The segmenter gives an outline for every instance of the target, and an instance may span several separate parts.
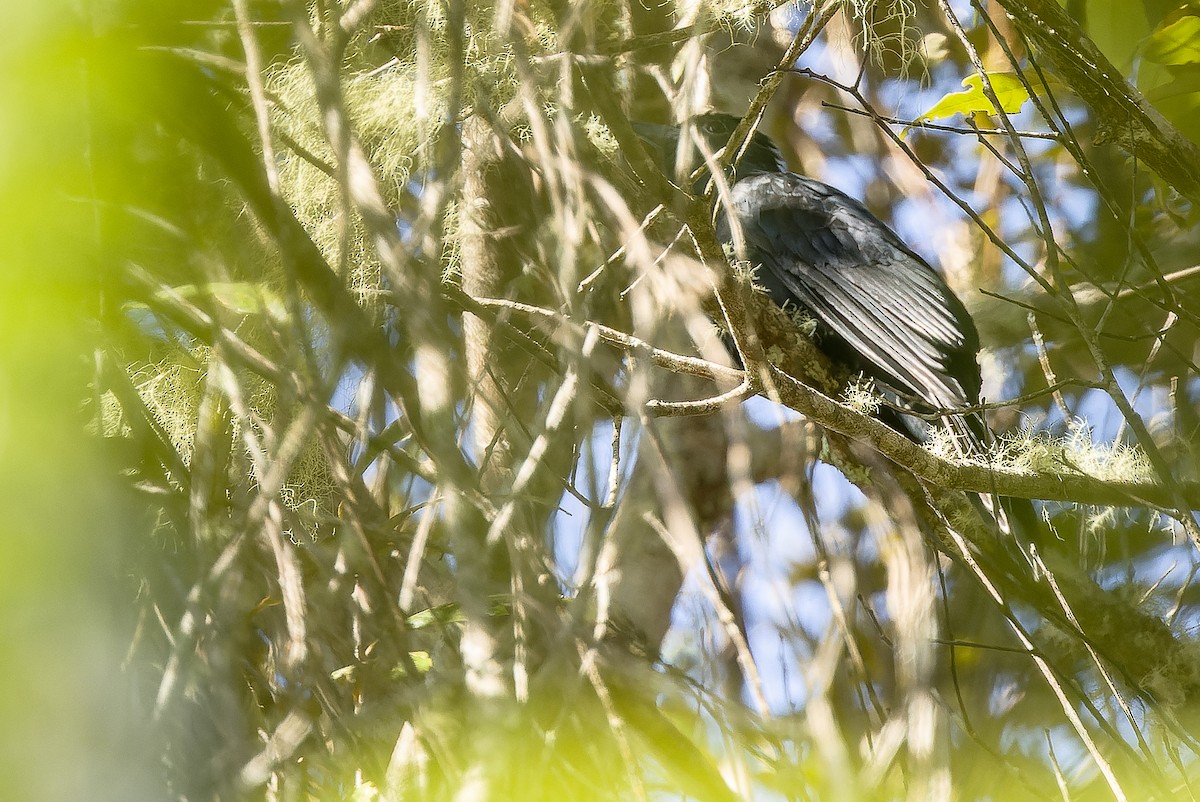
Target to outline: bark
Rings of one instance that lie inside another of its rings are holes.
[[[1073,92],[1091,108],[1097,125],[1096,144],[1115,143],[1155,171],[1162,178],[1194,202],[1200,202],[1200,148],[1168,122],[1123,76],[1086,35],[1078,23],[1054,0],[999,0],[1019,31],[1025,35],[1041,59],[1051,65]]]

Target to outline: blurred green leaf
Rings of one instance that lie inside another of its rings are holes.
[[[1154,20],[1147,20],[1148,12],[1143,2],[1113,2],[1109,0],[1092,0],[1087,3],[1084,17],[1087,34],[1114,65],[1127,74],[1144,39],[1150,34]]]
[[[409,657],[418,675],[423,675],[429,672],[433,665],[433,661],[429,653],[423,650],[418,650],[409,652]],[[392,678],[398,680],[408,676],[409,672],[404,663],[399,663],[392,668],[391,673]]]
[[[1148,60],[1159,64],[1176,65],[1200,63],[1200,17],[1190,15],[1181,17],[1155,30],[1148,39],[1144,51],[1144,57]]]
[[[433,661],[430,655],[427,651],[419,650],[408,653],[419,673],[427,673],[433,666]]]
[[[201,285],[183,285],[172,288],[173,292],[190,301],[198,301],[213,300],[233,313],[241,315],[253,315],[264,314],[279,322],[286,322],[288,316],[285,304],[279,296],[260,285],[246,282],[214,282]],[[160,292],[155,295],[162,296],[166,293]]]
[[[407,618],[407,624],[413,629],[420,629],[435,623],[443,624],[461,623],[466,620],[459,606],[455,604],[445,604],[417,612]]]
[[[1190,69],[1179,73],[1175,78],[1168,82],[1150,89],[1145,92],[1147,98],[1158,105],[1165,101],[1185,98],[1190,95],[1200,96],[1200,70]]]

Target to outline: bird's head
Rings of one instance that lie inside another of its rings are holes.
[[[704,152],[698,143],[703,143],[705,149],[717,155],[726,146],[740,121],[738,117],[718,112],[707,112],[691,118],[681,126],[640,123],[633,123],[634,130],[647,146],[651,156],[667,176],[688,175],[705,164]],[[735,171],[735,179],[766,172],[785,172],[786,168],[782,155],[776,145],[764,134],[755,131]],[[698,181],[697,188],[702,188],[706,181]]]

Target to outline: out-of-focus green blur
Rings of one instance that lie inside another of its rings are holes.
[[[626,759],[618,748],[624,729],[643,731],[639,744],[652,757],[627,760],[634,785],[643,780],[634,773],[657,760],[668,767],[661,774],[669,780],[699,776],[701,784],[721,773],[715,768],[706,775],[700,762],[709,760],[703,744],[714,734],[729,735],[725,754],[734,755],[725,765],[736,766],[737,752],[745,746],[747,765],[776,749],[780,756],[754,782],[774,783],[781,793],[838,786],[835,761],[827,758],[845,748],[852,752],[860,731],[866,744],[885,709],[873,698],[877,687],[903,700],[894,666],[893,643],[883,636],[884,628],[868,606],[870,626],[860,651],[857,634],[830,629],[828,640],[819,642],[796,622],[789,606],[786,626],[762,616],[766,627],[778,627],[781,665],[774,682],[781,683],[795,661],[797,674],[823,654],[835,654],[822,644],[829,643],[848,653],[852,644],[860,666],[834,680],[834,662],[826,690],[806,688],[805,693],[822,693],[820,710],[792,700],[790,688],[778,689],[789,710],[775,722],[745,713],[741,689],[736,684],[693,688],[693,678],[728,671],[724,657],[708,646],[705,615],[718,622],[718,608],[695,614],[695,655],[673,658],[671,668],[677,675],[656,669],[635,675],[637,692],[614,708],[600,679],[594,681],[595,691],[581,681],[575,697],[564,693],[551,699],[544,710],[526,705],[496,713],[499,705],[484,696],[473,700],[443,692],[457,687],[459,633],[434,639],[432,624],[418,623],[423,618],[435,619],[434,612],[454,605],[401,609],[396,586],[380,580],[377,598],[391,600],[374,608],[374,617],[342,556],[364,567],[378,555],[409,557],[415,512],[434,507],[443,491],[411,498],[392,488],[410,484],[418,474],[401,462],[387,482],[379,482],[379,523],[372,531],[376,541],[360,552],[340,549],[374,512],[376,499],[360,505],[348,493],[330,493],[336,502],[325,520],[346,527],[346,542],[333,537],[296,547],[311,572],[306,587],[314,590],[303,633],[294,638],[318,655],[293,677],[276,671],[275,651],[280,644],[291,644],[294,634],[278,588],[285,584],[255,562],[260,555],[247,548],[236,569],[258,574],[227,604],[212,631],[216,646],[208,654],[226,651],[244,659],[208,672],[201,648],[196,670],[185,672],[175,691],[175,707],[162,716],[175,738],[159,733],[151,743],[151,707],[163,675],[162,655],[189,650],[174,638],[181,617],[164,615],[168,627],[156,621],[158,595],[144,591],[138,598],[142,565],[153,561],[183,563],[187,559],[171,552],[168,537],[149,535],[153,512],[132,496],[124,469],[140,462],[153,466],[157,457],[143,458],[137,438],[97,438],[88,433],[103,406],[88,387],[100,367],[99,354],[121,359],[121,348],[102,339],[118,337],[118,327],[108,325],[121,319],[126,331],[135,330],[139,321],[123,316],[118,293],[111,293],[125,260],[140,262],[142,254],[152,278],[166,288],[180,289],[211,281],[218,273],[195,269],[243,247],[251,251],[253,240],[213,243],[231,230],[244,236],[253,216],[231,202],[243,188],[236,179],[263,172],[253,152],[238,138],[249,164],[237,161],[238,153],[225,152],[229,162],[221,164],[221,144],[234,141],[228,131],[252,130],[247,107],[216,120],[205,115],[213,109],[220,111],[228,98],[180,82],[180,75],[195,78],[210,69],[239,75],[240,43],[229,23],[232,11],[226,0],[47,0],[45,3],[11,3],[5,8],[3,44],[0,44],[0,497],[4,516],[0,518],[0,800],[88,800],[88,802],[159,800],[170,784],[197,766],[195,787],[235,787],[236,772],[226,766],[246,767],[246,788],[260,788],[266,775],[257,768],[258,733],[273,727],[286,734],[289,722],[302,722],[304,736],[313,735],[297,758],[278,772],[278,777],[302,776],[313,788],[332,788],[340,795],[352,785],[341,777],[353,777],[358,786],[356,798],[366,798],[375,781],[357,769],[371,765],[374,746],[387,744],[381,752],[403,770],[430,760],[414,733],[413,720],[426,731],[420,737],[430,742],[469,744],[487,756],[481,761],[489,775],[545,788],[542,798],[566,798],[556,786],[596,789],[596,799],[621,784]],[[1065,720],[1043,702],[1055,703],[1024,653],[1011,645],[989,650],[992,642],[1006,644],[1003,616],[962,623],[955,634],[964,644],[982,643],[981,649],[951,648],[949,676],[935,679],[949,688],[951,679],[971,737],[963,696],[970,698],[977,721],[986,721],[993,733],[987,736],[1008,751],[997,756],[1017,768],[1012,772],[1044,775],[1039,781],[1051,788],[1050,761],[1061,756],[1031,746],[1044,732],[1048,748],[1054,748],[1051,736],[1069,741]],[[378,116],[370,116],[363,99],[375,91],[369,83],[360,83],[348,101],[361,116],[355,121],[375,140],[392,139],[371,156],[381,164],[410,163],[418,138],[408,110],[418,104],[413,94],[419,85],[403,76],[419,74],[410,63],[378,83]],[[1157,72],[1142,65],[1139,86],[1163,91],[1176,106],[1162,110],[1194,137],[1200,103],[1194,93],[1168,93],[1183,87],[1197,67],[1190,50],[1176,56],[1188,42],[1177,27],[1200,25],[1191,18],[1172,19],[1156,28],[1159,48],[1140,51],[1159,58]],[[1076,260],[1094,266],[1096,283],[1124,276],[1129,269],[1130,224],[1124,215],[1088,222],[1073,234]],[[859,539],[874,544],[876,521],[856,506],[844,515],[837,534],[848,545],[837,559],[848,570],[861,574],[862,590],[855,598],[886,601],[892,568],[872,548],[858,548]],[[282,13],[279,3],[259,3],[250,16],[268,22],[254,32],[267,58],[279,57],[269,74],[277,85],[301,95],[310,86],[312,65],[295,60],[295,69],[279,66],[293,60],[290,28],[264,19]],[[546,220],[540,238],[531,235],[529,249],[541,274],[552,275],[566,259],[548,258],[565,252],[560,243],[569,243],[581,264],[610,252],[606,235],[593,240],[563,233],[569,223],[580,231],[575,214]],[[1025,785],[995,785],[994,764],[978,756],[994,757],[988,749],[977,749],[971,738],[962,737],[953,746],[954,781],[966,788],[989,788],[993,798],[1027,798]],[[1131,30],[1141,39],[1152,26],[1130,23],[1129,14],[1145,15],[1135,3],[1103,15],[1104,3],[1083,4],[1094,6],[1089,29],[1108,48],[1130,47],[1128,54],[1115,53],[1121,68],[1133,58]],[[565,683],[585,676],[577,671],[574,623],[559,615],[557,585],[547,597],[547,630],[572,636],[547,640],[547,666],[564,666]],[[1091,358],[1069,324],[1050,321],[1043,327],[1063,377],[1092,375]],[[1005,302],[992,327],[991,340],[1014,353],[1027,347],[1028,319],[1025,308]],[[496,92],[516,94],[518,83],[507,58],[480,57],[462,68],[470,78],[465,87],[491,89],[496,75],[508,76]],[[322,181],[325,194],[299,198],[297,216],[311,225],[329,212],[342,187],[309,161],[302,167]],[[204,541],[204,531],[184,532],[204,547],[197,551],[202,557],[169,576],[160,597],[187,598],[195,576],[203,576],[212,541]],[[1144,333],[1145,324],[1137,315],[1129,314],[1131,336],[1105,345],[1121,367],[1141,368],[1147,340],[1132,335]],[[416,28],[409,19],[421,19],[438,40],[426,11],[417,12],[418,3],[395,3],[379,30],[406,42]],[[981,609],[981,590],[965,580],[942,583],[947,618]],[[457,561],[476,540],[434,532],[437,552],[444,547],[448,560],[429,558],[422,581],[433,585],[429,567],[465,564]],[[786,568],[799,590],[794,600],[809,600],[808,591],[818,587],[829,592],[819,581],[826,558]],[[196,48],[200,68],[167,75],[171,60],[149,58],[143,44],[159,50]],[[1140,772],[1140,753],[1125,749],[1130,735],[1123,723],[1111,727],[1096,717],[1110,737],[1111,751]],[[578,395],[579,454],[595,432],[606,433],[607,419],[593,432],[586,394]],[[469,599],[481,610],[490,608],[489,584],[468,579],[458,597]],[[395,43],[372,36],[363,55],[368,77],[382,74],[372,59]],[[1091,198],[1093,191],[1072,168],[1061,168],[1060,184]],[[453,745],[440,757],[452,769],[437,768],[455,779],[456,764],[470,765],[472,751],[455,754]],[[1164,250],[1186,253],[1193,243],[1186,228],[1182,235],[1163,234]],[[1029,380],[1020,384],[1042,387],[1042,365],[1031,356],[1018,364],[1026,364]],[[1117,152],[1101,154],[1106,168],[1125,178],[1125,156]],[[859,157],[852,146],[864,138],[854,136],[851,125],[837,152],[844,163],[847,157]],[[1149,562],[1158,543],[1138,533],[1129,540]],[[208,745],[223,744],[224,731],[215,724],[230,720],[229,729],[245,739],[222,751]],[[904,773],[892,772],[878,796],[899,796]],[[477,721],[511,721],[510,729],[485,732],[473,742]],[[953,163],[955,151],[943,142],[931,152],[930,162]],[[389,579],[407,584],[407,563],[389,562]],[[1065,654],[1063,665],[1073,665],[1071,648],[1061,645],[1057,628],[1045,640]],[[359,650],[359,623],[367,620],[366,632],[386,635]],[[539,469],[558,492],[569,472],[554,474],[553,467]],[[456,253],[455,237],[448,236],[427,254]],[[543,736],[544,721],[560,717],[551,747]],[[417,306],[411,297],[388,301],[399,314]],[[422,688],[418,675],[443,671],[445,677]],[[350,733],[331,749],[323,739],[329,731]],[[397,167],[389,173],[403,191],[410,178]],[[834,734],[822,745],[824,731],[800,732],[816,721]],[[445,585],[460,579],[458,568],[444,568]],[[204,123],[212,121],[211,136],[188,137],[180,132],[206,131]],[[263,251],[271,251],[271,226],[263,226]],[[327,227],[330,242],[347,236],[341,227]],[[1161,387],[1169,386],[1170,369],[1156,368]],[[285,171],[303,159],[287,154],[279,166]],[[213,798],[173,787],[174,797]],[[329,697],[305,697],[300,691],[331,689]],[[777,525],[780,543],[793,536],[789,526]],[[305,379],[304,387],[322,387],[326,376]],[[1157,620],[1157,612],[1145,619],[1134,617],[1135,606],[1128,606],[1129,621]],[[1053,161],[1067,154],[1043,156],[1047,168],[1060,169]],[[495,618],[518,620],[501,604]],[[242,720],[222,713],[239,708],[249,713]],[[476,5],[480,21],[492,12],[485,3]],[[659,708],[676,717],[679,732],[667,716],[659,723]],[[214,244],[211,252],[196,248],[188,261],[193,243]],[[285,414],[272,419],[281,429],[292,421]],[[486,23],[473,23],[474,35],[485,36]],[[445,649],[441,654],[426,650],[426,639]],[[530,766],[554,767],[543,779]],[[239,265],[218,265],[240,279]],[[571,513],[546,517],[556,527]],[[552,676],[544,685],[559,694],[558,680]],[[437,97],[420,99],[422,109],[440,102]],[[1145,214],[1146,219],[1161,226],[1163,214]],[[653,767],[646,774],[652,782],[664,782]],[[1087,755],[1081,747],[1066,758],[1082,760]],[[1192,640],[1180,638],[1180,654],[1191,648]],[[1178,750],[1168,736],[1163,756]],[[1190,341],[1178,349],[1193,360]],[[441,111],[428,117],[441,129]],[[896,610],[892,609],[883,623],[891,628]],[[1164,625],[1162,642],[1175,643]],[[561,112],[548,107],[546,123]],[[311,725],[323,715],[334,724]],[[596,522],[610,514],[597,506]],[[300,359],[284,368],[299,373]],[[457,99],[462,87],[443,90]],[[563,132],[576,124],[560,118]],[[359,458],[339,455],[347,466]],[[345,454],[353,454],[361,444],[356,440]],[[327,761],[304,763],[314,754]],[[973,167],[962,172],[976,182]],[[332,432],[331,415],[321,425]],[[548,87],[532,87],[530,98]],[[427,267],[443,269],[435,257]],[[1129,220],[1146,210],[1131,209]],[[551,651],[566,643],[562,656]],[[957,68],[969,69],[963,55]],[[454,382],[465,388],[466,374]],[[1117,764],[1133,778],[1141,775]],[[231,81],[240,92],[244,80]],[[456,71],[437,64],[448,76]],[[407,138],[395,136],[393,129],[404,131]],[[137,609],[151,612],[138,620]],[[1189,578],[1179,594],[1194,585]],[[537,715],[526,716],[524,708],[530,707]],[[662,4],[631,3],[646,8]],[[662,694],[652,682],[662,680]],[[1084,769],[1080,788],[1089,780]],[[263,278],[245,269],[251,279]],[[507,623],[496,626],[498,632],[509,627]],[[1004,705],[1003,716],[992,711]],[[157,650],[145,646],[155,639]],[[893,731],[880,724],[879,733]],[[1099,233],[1094,237],[1088,232],[1094,226]],[[865,698],[879,709],[868,709]],[[199,97],[211,104],[199,107]],[[521,411],[525,418],[533,417],[529,410]],[[292,193],[303,196],[303,186]]]
[[[105,57],[94,50],[94,9],[79,9],[83,4],[54,0],[37,4],[15,3],[5,8],[5,41],[0,50],[0,372],[0,492],[4,499],[0,534],[0,800],[149,800],[151,762],[141,744],[134,704],[118,672],[136,622],[121,618],[119,598],[130,598],[121,555],[144,534],[144,526],[117,483],[117,475],[85,432],[91,409],[87,397],[98,337],[96,322],[107,263],[96,203],[96,134],[111,123],[113,110],[95,104]]]

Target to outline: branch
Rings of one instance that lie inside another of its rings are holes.
[[[1168,122],[1150,103],[1125,80],[1120,71],[1100,51],[1078,25],[1055,0],[999,0],[1017,27],[1063,78],[1065,83],[1092,109],[1097,128],[1094,144],[1115,143],[1139,159],[1193,202],[1200,202],[1200,148]]]
[[[796,392],[789,406],[824,427],[866,443],[891,461],[909,470],[927,483],[945,489],[1044,500],[1110,506],[1133,506],[1164,507],[1170,504],[1170,496],[1166,488],[1155,483],[1106,480],[1080,473],[1028,473],[1004,467],[950,462],[935,455],[875,419],[844,406],[787,376]],[[754,452],[753,474],[757,482],[777,477],[784,469],[784,457],[775,449],[765,447]],[[1200,483],[1186,483],[1181,488],[1192,509],[1200,509]],[[762,435],[775,441],[799,424],[788,423]],[[810,403],[809,394],[816,399]]]
[[[1170,507],[1170,490],[1156,483],[1107,480],[1080,473],[1030,473],[1000,466],[952,462],[937,456],[876,419],[841,403],[771,364],[771,396],[821,426],[867,444],[890,460],[927,482],[945,489],[1044,500],[1111,506]],[[635,358],[647,358],[657,366],[679,374],[699,376],[725,386],[745,387],[745,372],[700,359],[654,347],[639,338],[593,322],[579,324],[552,310],[501,299],[469,298],[481,307],[505,308],[513,312],[561,326],[579,328],[579,335],[594,329],[606,343],[622,348]],[[777,447],[755,448],[752,472],[756,482],[780,476],[784,457]],[[713,409],[706,403],[647,403],[647,413],[655,417],[670,417],[712,413]],[[767,329],[791,324],[785,313],[770,307],[755,309],[760,324],[769,315]],[[1179,483],[1190,509],[1200,509],[1200,482]],[[798,362],[821,358],[812,345]],[[764,336],[767,345],[780,345],[769,336]],[[741,400],[741,394],[731,392],[729,400]],[[791,423],[767,435],[773,438]],[[788,350],[795,351],[795,343],[789,341]],[[764,307],[765,300],[754,305]]]

